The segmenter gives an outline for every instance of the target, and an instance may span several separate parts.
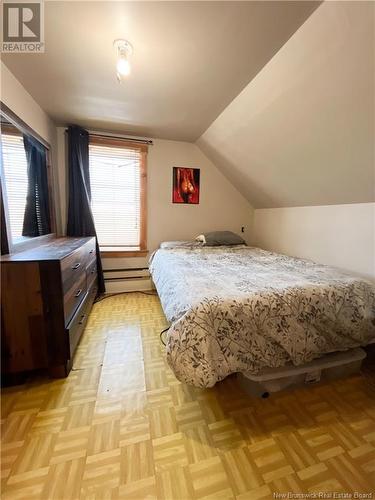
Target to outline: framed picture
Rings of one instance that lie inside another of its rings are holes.
[[[197,204],[199,203],[200,181],[200,169],[196,168],[177,167],[173,167],[173,180],[172,203]]]

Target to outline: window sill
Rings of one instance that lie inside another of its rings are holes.
[[[142,249],[135,247],[100,247],[100,253],[103,258],[130,257],[144,257],[148,255],[149,251],[146,249]]]

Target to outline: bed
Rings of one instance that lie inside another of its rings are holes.
[[[291,363],[296,366],[300,366],[326,354],[366,345],[375,340],[375,286],[371,283],[331,267],[320,265],[308,260],[290,257],[243,245],[212,247],[176,244],[157,250],[150,261],[150,271],[166,317],[170,324],[166,339],[166,349],[168,362],[179,380],[198,387],[210,387],[232,373],[256,373],[265,368],[275,368]]]

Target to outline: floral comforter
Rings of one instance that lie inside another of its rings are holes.
[[[330,352],[344,350],[366,344],[375,339],[375,285],[335,269],[305,260],[272,253],[258,248],[242,246],[232,247],[203,247],[158,249],[150,262],[150,271],[159,295],[164,312],[171,325],[167,335],[167,359],[178,379],[198,387],[210,387],[233,372],[256,373],[264,367],[278,367],[290,362],[298,366]]]

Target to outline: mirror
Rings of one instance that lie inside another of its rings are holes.
[[[49,150],[48,145],[42,143],[27,126],[10,112],[4,112],[4,107],[2,103],[1,116],[1,146],[0,150],[1,168],[1,184],[3,209],[6,228],[7,246],[10,252],[15,251],[34,238],[52,233],[53,228],[51,196],[48,162]]]

